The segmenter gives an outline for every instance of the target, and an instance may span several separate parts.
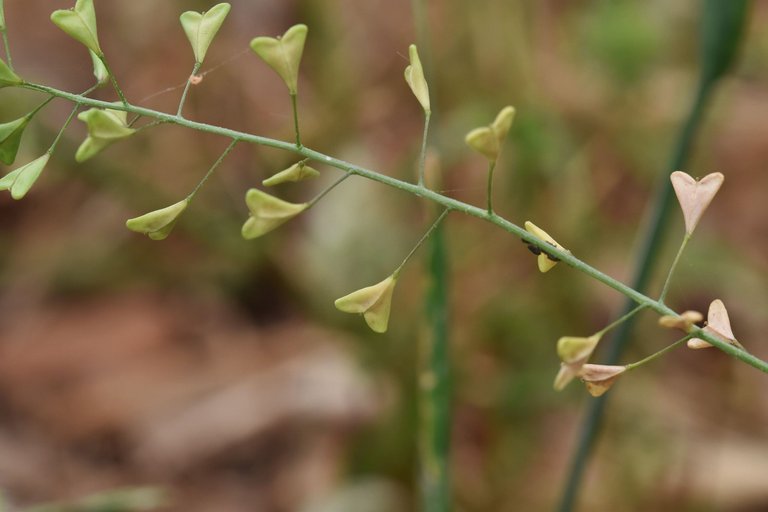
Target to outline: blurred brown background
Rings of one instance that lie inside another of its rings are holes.
[[[177,511],[397,512],[415,510],[415,350],[423,318],[424,265],[414,258],[397,287],[388,334],[371,334],[360,319],[334,310],[333,299],[388,276],[427,225],[427,210],[417,198],[356,178],[347,181],[311,211],[261,240],[243,241],[238,230],[247,216],[243,192],[296,159],[277,150],[240,144],[198,196],[166,242],[153,242],[124,228],[125,220],[184,198],[227,144],[225,140],[169,125],[146,130],[78,166],[72,157],[86,130],[74,122],[39,182],[22,202],[0,194],[0,487],[13,510],[34,503],[75,499],[100,490],[139,485],[161,486]],[[519,112],[496,173],[496,209],[519,224],[532,219],[581,258],[622,281],[630,279],[634,244],[655,181],[664,169],[696,82],[699,1],[470,2],[428,1],[430,81],[436,115],[433,133],[445,193],[477,205],[484,202],[485,163],[463,145],[464,132],[490,121],[501,106],[513,103]],[[523,244],[490,225],[454,214],[447,223],[451,265],[451,336],[455,376],[453,478],[456,511],[549,510],[556,503],[587,395],[578,382],[559,395],[550,386],[558,365],[554,346],[559,335],[590,335],[610,321],[624,301],[617,293],[563,266],[541,276]],[[290,106],[283,82],[246,48],[252,36],[279,34],[298,21],[310,26],[300,79],[301,138],[310,147],[402,179],[412,179],[422,126],[421,110],[403,80],[408,45],[416,39],[410,1],[232,0],[232,11],[206,57],[204,81],[192,89],[185,112],[188,118],[288,140],[292,137]],[[718,352],[680,350],[623,380],[615,389],[607,424],[582,494],[581,511],[768,511],[768,377]],[[756,1],[738,68],[718,91],[687,172],[695,176],[721,170],[727,179],[683,257],[668,303],[675,308],[705,310],[714,297],[727,303],[736,337],[754,354],[767,359],[768,143],[768,4]],[[177,16],[184,10],[205,10],[215,3],[204,1],[96,1],[101,44],[129,100],[173,113],[193,60]],[[49,22],[50,12],[72,3],[47,0],[5,0],[15,68],[25,79],[76,92],[93,83],[87,52]],[[28,162],[47,148],[71,107],[57,99],[28,128],[17,162]],[[641,358],[675,339],[649,313],[639,322],[627,362]],[[0,94],[1,120],[16,119],[42,100],[36,93],[4,89]],[[340,174],[318,164],[323,176],[315,182],[280,188],[278,196],[304,201]],[[682,231],[682,216],[675,215],[662,268],[670,263]],[[110,88],[93,95],[112,100]]]

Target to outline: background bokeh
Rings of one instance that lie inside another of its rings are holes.
[[[415,510],[416,434],[415,370],[419,337],[423,330],[424,262],[414,258],[397,286],[388,334],[373,335],[359,318],[335,311],[333,299],[387,276],[428,226],[431,209],[415,197],[358,178],[350,179],[309,212],[256,242],[240,239],[245,190],[295,161],[291,154],[241,143],[200,193],[167,240],[158,243],[124,229],[124,220],[183,199],[228,143],[219,138],[168,125],[146,130],[79,166],[72,157],[86,130],[75,121],[33,191],[21,202],[0,194],[0,487],[11,506],[75,499],[105,489],[147,485],[165,488],[175,511],[397,512]],[[692,99],[698,63],[698,1],[473,2],[442,0],[426,3],[430,49],[424,48],[435,112],[432,144],[442,192],[473,204],[484,203],[485,163],[462,143],[465,131],[489,122],[502,105],[514,104],[519,112],[496,172],[496,209],[517,224],[532,219],[578,256],[618,279],[628,281],[647,205]],[[558,365],[553,345],[561,335],[588,335],[610,322],[624,301],[619,294],[562,265],[542,276],[522,243],[491,225],[454,213],[446,224],[451,266],[450,324],[454,383],[452,474],[456,511],[550,510],[557,501],[585,404],[591,399],[577,382],[559,395],[550,386]],[[404,0],[231,0],[232,11],[206,57],[205,79],[191,90],[185,113],[192,119],[288,140],[293,136],[290,106],[283,82],[245,48],[256,35],[277,35],[298,21],[311,27],[299,78],[302,139],[310,147],[402,179],[412,179],[422,128],[421,109],[403,81],[408,45],[416,39],[411,2]],[[718,352],[678,350],[615,386],[606,425],[583,489],[580,511],[756,511],[768,509],[768,377]],[[754,355],[767,359],[768,149],[768,4],[756,1],[737,68],[715,96],[687,172],[696,176],[720,170],[727,179],[684,254],[668,303],[674,308],[704,310],[714,297],[727,303],[735,334]],[[170,0],[96,1],[101,45],[130,101],[173,113],[193,61],[177,17],[183,10],[205,10],[215,2]],[[93,82],[87,52],[50,23],[49,13],[71,3],[48,0],[5,0],[15,68],[27,80],[81,92]],[[47,148],[71,107],[57,99],[36,118],[23,140],[18,162],[29,162]],[[639,359],[676,339],[648,313],[638,324],[627,361]],[[15,119],[42,100],[32,92],[4,89],[0,95],[1,120]],[[280,187],[278,195],[304,201],[338,176],[338,171],[318,165],[323,174],[316,182]],[[656,289],[683,233],[681,215],[674,215]],[[93,95],[112,100],[110,88]]]

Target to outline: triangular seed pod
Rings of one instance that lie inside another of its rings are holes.
[[[126,227],[131,230],[140,233],[146,234],[150,239],[157,240],[164,240],[170,233],[182,212],[187,208],[190,200],[186,199],[165,208],[150,212],[141,216],[126,221]]]
[[[0,179],[0,190],[10,190],[12,198],[17,200],[23,198],[29,191],[41,174],[50,157],[50,153],[46,152],[44,155],[28,163],[9,173]]]
[[[256,189],[250,189],[246,194],[246,203],[251,214],[242,227],[241,234],[246,239],[253,239],[261,236],[271,231],[300,213],[308,207],[309,203],[302,203],[298,204],[287,202]]]
[[[273,186],[287,182],[296,182],[316,177],[320,175],[318,171],[302,162],[299,162],[286,169],[275,174],[269,178],[262,181],[263,186]]]
[[[288,29],[283,36],[278,38],[266,37],[258,37],[253,39],[250,44],[251,49],[274,70],[280,75],[288,87],[290,94],[296,95],[298,86],[298,71],[308,30],[307,25],[297,24]]]
[[[191,44],[194,54],[197,63],[202,63],[209,47],[232,7],[229,3],[221,3],[202,13],[191,11],[184,12],[180,17],[181,24]]]
[[[404,74],[406,81],[417,99],[427,114],[431,111],[429,91],[427,82],[424,76],[423,68],[419,57],[416,45],[409,45],[409,53],[410,65],[406,67]]]
[[[358,290],[338,299],[334,303],[337,309],[344,312],[362,314],[366,322],[374,332],[383,333],[387,331],[393,292],[397,281],[394,276],[389,276],[384,280],[374,285]]]
[[[70,36],[84,45],[89,49],[98,55],[103,55],[98,40],[96,18],[93,0],[77,0],[75,7],[69,10],[56,10],[51,15],[51,21]]]
[[[556,248],[568,252],[568,251],[555,241],[548,233],[541,229],[530,221],[525,221],[525,230]],[[543,273],[547,272],[553,268],[559,260],[555,259],[542,250],[538,256],[538,268]]]
[[[670,179],[683,212],[686,229],[686,232],[689,236],[693,232],[704,212],[714,197],[724,181],[724,175],[720,173],[712,173],[697,181],[689,175],[680,171],[675,171],[670,175]]]
[[[0,124],[0,161],[7,165],[11,165],[15,160],[24,131],[30,120],[29,115],[6,123]]]

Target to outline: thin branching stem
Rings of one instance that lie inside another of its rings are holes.
[[[184,87],[177,111],[177,117],[183,117],[182,114],[183,109],[187,96],[189,90],[192,83],[192,80],[199,70],[201,66],[201,62],[196,62],[193,67],[192,71]]]
[[[431,111],[425,111],[425,116],[422,140],[418,164],[418,185],[423,187],[425,184],[425,173],[426,155],[428,136],[431,115]]]
[[[112,71],[104,55],[102,54],[97,54],[98,58],[100,59],[104,66],[109,76],[114,89],[116,92],[122,103],[126,108],[129,104],[125,97],[123,92],[119,86],[115,76]]]
[[[332,183],[332,184],[322,191],[314,198],[309,202],[307,208],[310,208],[316,204],[335,188],[352,175],[351,173],[345,173],[345,174]]]
[[[76,104],[68,116],[63,125],[57,134],[54,140],[47,151],[48,154],[53,154],[54,151],[58,143],[66,129],[69,125],[80,107],[80,105]]]
[[[487,221],[523,240],[526,244],[536,246],[557,258],[563,263],[612,288],[638,304],[642,304],[660,315],[680,315],[661,302],[651,298],[595,268],[575,256],[570,252],[554,247],[529,233],[523,228],[496,214],[489,214],[487,210],[444,195],[416,184],[403,181],[380,173],[330,156],[303,146],[299,148],[293,143],[247,133],[177,117],[175,115],[132,105],[119,105],[82,96],[39,84],[25,83],[19,87],[46,93],[88,106],[121,110],[199,131],[218,135],[224,137],[292,152],[303,157],[337,168],[347,173],[378,182],[439,204],[446,208]],[[743,350],[728,343],[698,328],[692,335],[708,342],[733,357],[768,374],[768,363]]]
[[[489,161],[487,183],[487,212],[489,216],[494,216],[493,205],[493,176],[496,165],[496,160]]]
[[[625,365],[627,371],[635,369],[641,366],[651,362],[661,357],[670,351],[678,347],[684,343],[691,339],[692,335],[689,334],[666,347],[658,351],[639,361]]]
[[[622,324],[631,318],[636,314],[648,306],[645,304],[640,304],[624,315],[608,325],[595,334],[600,337],[614,328]]]
[[[407,263],[420,247],[432,234],[450,211],[450,208],[446,208],[438,217],[426,232],[415,245],[393,273],[393,277],[396,278]]]
[[[240,140],[234,137],[230,143],[224,151],[212,165],[201,180],[195,187],[191,193],[187,196],[187,200],[191,201],[192,199],[199,190],[207,181],[221,164],[228,155],[234,148],[239,141]]]
[[[675,271],[681,256],[689,240],[691,235],[688,233],[686,233],[683,239],[676,255],[672,264],[670,268],[661,292],[659,297],[659,301],[663,303],[669,290],[670,285]]]
[[[294,123],[295,137],[295,144],[297,149],[301,149],[302,145],[300,137],[299,122],[298,112],[297,97],[297,93],[290,93],[291,103]]]

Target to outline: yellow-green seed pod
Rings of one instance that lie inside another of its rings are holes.
[[[491,129],[488,127],[481,127],[479,128],[475,128],[466,135],[465,140],[466,144],[476,151],[487,157],[491,161],[497,161],[500,151],[498,140]]]
[[[74,8],[69,10],[56,10],[51,15],[51,21],[70,36],[84,45],[89,49],[98,55],[103,55],[98,41],[97,28],[95,12],[93,0],[77,0]]]
[[[582,364],[588,360],[600,340],[600,335],[595,335],[588,337],[562,337],[558,340],[557,347],[557,353],[562,362],[569,364],[582,362]]]
[[[230,3],[220,3],[213,7],[209,10],[202,13],[191,11],[184,12],[180,17],[181,24],[189,40],[193,50],[196,62],[201,64],[205,57],[209,47],[231,9]]]
[[[126,227],[132,231],[145,234],[152,240],[162,240],[168,237],[179,217],[188,206],[190,200],[186,199],[165,208],[153,211],[138,217],[130,219],[126,221]]]
[[[251,215],[244,224],[241,231],[243,238],[248,239],[255,239],[271,231],[302,212],[308,207],[308,203],[290,203],[265,193],[257,189],[251,189],[247,191],[245,200]]]
[[[274,70],[275,70],[284,81],[292,95],[297,94],[298,82],[298,71],[308,30],[307,26],[303,24],[297,24],[288,29],[282,37],[275,38],[269,37],[258,37],[253,39],[250,44],[251,49]]]
[[[487,157],[490,161],[495,162],[500,154],[501,146],[508,133],[514,119],[515,113],[514,107],[510,106],[506,106],[499,112],[494,120],[490,125],[473,129],[465,136],[465,142],[473,149]]]
[[[15,160],[23,133],[30,120],[29,115],[6,123],[0,124],[0,161],[7,165],[11,165]]]
[[[9,173],[0,179],[0,190],[10,190],[12,198],[17,200],[23,198],[29,191],[41,174],[51,155],[47,151],[44,155],[28,163]]]
[[[384,280],[376,284],[353,292],[334,301],[335,307],[341,311],[351,313],[362,314],[367,324],[374,332],[383,333],[387,331],[393,292],[397,281],[395,277],[391,275]]]
[[[299,162],[286,169],[275,174],[269,178],[262,181],[263,186],[273,186],[287,182],[297,182],[316,177],[320,175],[318,171],[302,162]]]
[[[427,82],[424,76],[423,69],[418,53],[416,45],[409,45],[409,53],[410,65],[406,67],[404,74],[405,78],[413,93],[423,108],[426,113],[431,112],[429,90]]]
[[[525,225],[525,230],[541,240],[558,249],[569,252],[559,244],[546,232],[531,222],[526,220]],[[538,267],[541,273],[545,273],[552,269],[557,264],[557,260],[552,259],[543,249],[539,255],[538,253]]]

